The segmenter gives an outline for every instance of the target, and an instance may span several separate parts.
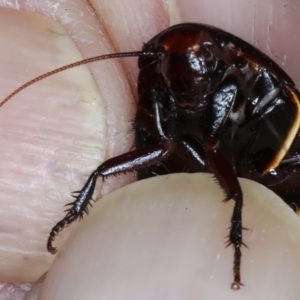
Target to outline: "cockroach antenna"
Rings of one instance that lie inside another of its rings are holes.
[[[29,81],[21,86],[15,90],[10,94],[1,102],[0,103],[0,108],[13,97],[17,94],[31,85],[46,78],[56,74],[75,67],[86,64],[102,60],[117,58],[127,57],[144,56],[159,56],[159,52],[154,52],[135,51],[131,52],[125,52],[115,53],[97,56],[78,61],[64,66],[43,74]]]

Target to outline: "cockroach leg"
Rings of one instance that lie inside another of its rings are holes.
[[[160,144],[142,149],[138,149],[113,158],[109,159],[98,167],[90,176],[74,202],[70,203],[72,207],[68,209],[65,217],[52,228],[48,239],[47,248],[50,253],[55,254],[57,249],[52,246],[52,243],[59,232],[67,225],[77,220],[83,218],[83,212],[88,213],[88,207],[92,198],[95,189],[96,181],[98,177],[106,178],[111,176],[134,171],[142,168],[146,168],[166,159],[172,154],[175,148],[170,146],[170,142],[165,144]]]

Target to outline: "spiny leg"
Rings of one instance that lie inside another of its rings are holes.
[[[78,194],[77,196],[73,195],[72,196],[77,199],[73,202],[67,204],[66,206],[70,206],[72,207],[65,211],[67,212],[66,216],[53,227],[49,235],[47,246],[48,251],[52,254],[54,254],[57,252],[56,248],[52,246],[52,243],[60,231],[66,226],[79,219],[83,219],[83,214],[84,212],[88,214],[88,205],[91,205],[90,202],[92,200],[92,196],[94,191],[98,174],[97,170],[90,175],[82,190],[78,192],[74,192],[73,194]]]
[[[83,212],[88,213],[88,205],[90,205],[94,191],[97,179],[99,177],[105,178],[110,176],[137,170],[141,168],[145,168],[157,164],[170,156],[173,152],[175,148],[170,144],[165,145],[163,144],[157,144],[159,145],[152,146],[142,149],[135,150],[113,158],[108,160],[99,166],[90,176],[81,191],[79,191],[75,201],[68,204],[72,206],[67,211],[66,216],[54,226],[50,233],[47,244],[47,248],[50,253],[55,254],[57,250],[52,245],[52,243],[59,232],[67,225],[83,217]]]
[[[241,281],[240,271],[242,254],[241,249],[242,246],[247,246],[243,243],[242,238],[242,230],[244,229],[242,226],[242,196],[241,199],[233,198],[235,201],[235,203],[231,220],[231,225],[227,243],[227,247],[231,245],[233,245],[234,249],[234,258],[233,267],[234,277],[234,281],[231,286],[232,289],[237,290],[239,289],[242,284]],[[226,199],[225,202],[227,201]]]
[[[233,212],[231,219],[231,224],[227,243],[226,241],[226,246],[232,245],[234,249],[234,261],[233,266],[234,280],[231,286],[231,289],[238,290],[242,284],[241,281],[240,271],[241,265],[241,256],[242,258],[241,248],[243,245],[246,246],[243,242],[242,237],[242,230],[244,229],[242,226],[242,216],[243,196],[241,188],[235,173],[234,172],[232,166],[228,162],[226,158],[221,154],[213,140],[211,139],[206,149],[206,155],[216,179],[225,192],[226,197],[224,201],[225,203],[231,199],[235,201]]]

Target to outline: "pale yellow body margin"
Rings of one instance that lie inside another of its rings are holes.
[[[271,162],[264,171],[264,174],[268,173],[271,169],[275,169],[280,163],[289,149],[297,134],[299,130],[300,124],[300,106],[299,99],[295,93],[288,86],[288,89],[291,94],[291,100],[293,101],[297,108],[297,113],[294,122],[291,127],[283,143],[281,148],[278,152],[277,154]]]

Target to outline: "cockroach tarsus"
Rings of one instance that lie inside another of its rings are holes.
[[[44,78],[73,67],[94,61],[131,56],[139,56],[138,65],[140,70],[138,80],[138,106],[133,126],[135,133],[135,149],[104,162],[92,173],[81,190],[73,194],[75,201],[69,204],[66,216],[53,227],[48,239],[47,248],[50,253],[55,254],[57,249],[51,245],[58,233],[67,225],[81,218],[87,210],[93,195],[97,179],[128,172],[137,171],[139,180],[163,174],[185,172],[207,172],[212,174],[225,193],[224,202],[235,200],[228,237],[227,246],[232,245],[234,250],[233,272],[234,278],[231,288],[238,290],[242,284],[240,274],[243,241],[242,232],[244,228],[242,224],[243,193],[237,177],[248,178],[264,185],[272,190],[297,212],[300,205],[300,155],[300,114],[299,93],[290,77],[271,59],[259,50],[236,36],[214,27],[202,24],[187,23],[173,26],[159,33],[143,46],[142,51],[110,54],[99,56],[68,65],[35,78],[19,88],[0,103],[0,107],[16,94],[28,86]]]

